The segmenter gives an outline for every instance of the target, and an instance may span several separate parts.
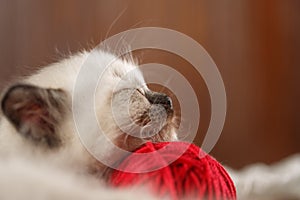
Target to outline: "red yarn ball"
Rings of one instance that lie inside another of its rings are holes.
[[[111,185],[119,187],[142,186],[149,186],[152,191],[161,197],[169,197],[172,199],[180,199],[184,198],[191,199],[236,199],[236,191],[233,183],[228,174],[222,166],[222,165],[195,145],[183,142],[172,142],[152,143],[148,142],[142,146],[120,163],[118,170],[114,170],[111,175],[110,180]],[[157,170],[141,173],[135,173],[135,171],[140,171],[147,168]],[[136,157],[135,154],[141,154],[143,153],[148,156],[142,156]],[[164,164],[162,168],[158,169],[162,164]],[[155,152],[155,154],[151,154],[150,152]]]

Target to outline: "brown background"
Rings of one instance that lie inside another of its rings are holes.
[[[269,163],[280,159],[290,154],[300,151],[300,91],[299,87],[300,83],[300,1],[294,0],[231,0],[227,1],[211,0],[177,1],[170,0],[166,1],[156,0],[149,1],[141,0],[132,1],[72,0],[0,0],[0,88],[18,74],[27,73],[38,67],[57,60],[63,54],[94,46],[104,38],[131,28],[146,26],[157,26],[169,28],[185,33],[200,43],[209,53],[216,63],[223,77],[226,89],[228,101],[228,110],[225,126],[219,141],[211,153],[222,162],[238,168],[250,163],[262,161]],[[158,62],[166,64],[177,69],[186,76],[196,90],[201,107],[201,121],[198,135],[195,142],[200,145],[208,125],[210,116],[210,102],[206,87],[203,81],[184,60],[165,52],[145,50],[137,53],[138,59],[143,63],[150,62]],[[124,11],[121,16],[114,24],[113,21]]]

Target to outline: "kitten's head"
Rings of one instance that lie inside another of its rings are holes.
[[[79,136],[76,134],[76,125],[73,119],[72,98],[74,91],[74,86],[80,69],[83,64],[87,64],[89,68],[93,69],[106,67],[108,61],[115,59],[103,73],[94,94],[95,107],[94,110],[101,129],[107,138],[119,147],[130,151],[136,148],[146,141],[151,141],[155,142],[176,140],[176,135],[173,121],[174,117],[171,99],[167,95],[149,90],[145,83],[143,76],[134,63],[117,58],[110,54],[99,51],[89,53],[85,52],[44,68],[36,74],[12,86],[5,92],[1,102],[3,112],[7,120],[22,137],[29,142],[48,147],[55,148],[66,146],[79,140],[73,139]],[[79,102],[83,105],[87,103],[84,99],[89,88],[83,88],[77,91],[82,98]],[[88,123],[92,123],[87,119],[85,121],[86,133],[95,131],[94,126]],[[99,138],[91,138],[91,140],[99,140]],[[110,151],[105,148],[104,151]],[[89,62],[85,61],[89,58]]]

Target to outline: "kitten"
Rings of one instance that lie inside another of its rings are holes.
[[[110,60],[115,60],[104,72],[100,82],[95,92],[95,113],[104,135],[99,135],[87,119],[85,123],[87,138],[96,136],[100,138],[89,138],[90,141],[98,141],[94,154],[105,155],[113,163],[121,159],[102,137],[106,137],[116,146],[127,151],[132,151],[147,141],[157,142],[162,141],[177,141],[176,129],[174,123],[174,114],[171,100],[167,95],[149,90],[141,73],[134,62],[119,58],[109,53],[99,50],[89,52],[82,52],[61,61],[45,67],[35,74],[17,82],[4,91],[1,102],[2,114],[0,122],[0,161],[5,164],[2,170],[8,170],[6,178],[12,182],[24,183],[21,187],[28,187],[26,182],[31,183],[31,180],[25,180],[21,177],[9,177],[14,175],[9,170],[14,168],[12,162],[19,163],[21,168],[27,173],[25,169],[31,172],[33,166],[42,171],[35,173],[44,176],[45,181],[49,180],[48,186],[52,187],[50,183],[60,182],[60,179],[55,180],[56,172],[60,175],[62,171],[72,175],[75,180],[80,181],[82,177],[89,177],[94,174],[103,178],[108,168],[92,156],[82,144],[73,119],[72,97],[77,76],[82,65],[89,59],[88,65],[92,69],[104,69]],[[38,181],[33,181],[24,197],[32,198],[30,187],[42,188]],[[82,88],[80,95],[84,97],[88,88]],[[115,113],[117,113],[117,121],[123,125],[125,129],[117,125]],[[115,91],[116,87],[121,81],[122,85]],[[137,130],[130,128],[135,126],[141,128]],[[117,194],[107,192],[108,196]],[[65,199],[58,195],[56,199]],[[5,183],[0,181],[0,188]],[[130,76],[126,75],[133,70]],[[126,116],[130,117],[129,122]],[[74,190],[79,189],[74,186]],[[53,189],[48,187],[49,191]]]

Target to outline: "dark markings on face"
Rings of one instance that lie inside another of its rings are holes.
[[[126,120],[127,116],[126,114],[123,116],[123,112],[118,113],[118,119],[123,122],[122,117],[124,117],[124,121],[127,121],[128,123],[124,123],[126,128],[121,131],[125,131],[123,136],[122,134],[117,141],[117,145],[126,150],[131,150],[138,147],[140,145],[146,140],[156,142],[165,141],[169,141],[173,139],[172,135],[173,131],[177,127],[174,121],[174,113],[171,98],[165,94],[151,91],[150,90],[143,92],[138,89],[124,89],[114,94],[114,100],[119,103],[117,107],[118,109],[127,109],[129,108],[129,113],[131,118],[131,122]],[[139,126],[135,128],[131,128],[128,124],[132,123],[132,122]],[[124,106],[124,108],[121,106],[124,104],[128,104],[129,102],[129,107]],[[125,99],[129,99],[128,103]],[[125,95],[128,98],[124,98]],[[159,105],[158,107],[155,105]]]
[[[151,91],[147,91],[145,94],[145,96],[151,104],[158,104],[163,106],[167,112],[168,115],[172,115],[173,113],[173,108],[172,101],[170,97],[163,93],[160,93]]]

